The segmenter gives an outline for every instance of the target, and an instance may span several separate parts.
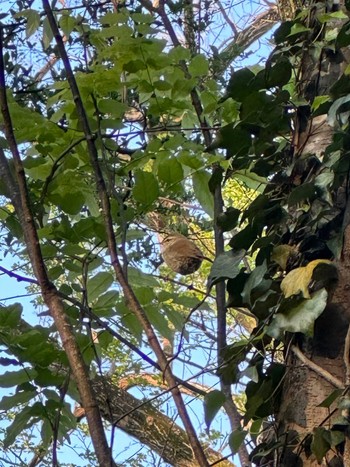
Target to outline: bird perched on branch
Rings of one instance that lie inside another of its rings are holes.
[[[203,260],[205,257],[201,251],[194,242],[178,232],[165,233],[165,224],[160,214],[153,212],[148,214],[146,223],[156,230],[160,245],[162,257],[167,266],[175,272],[182,275],[186,275],[191,274],[199,269]]]

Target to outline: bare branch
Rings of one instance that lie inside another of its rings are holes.
[[[306,357],[301,351],[299,348],[292,344],[291,349],[295,355],[299,358],[299,360],[312,370],[323,378],[337,388],[342,389],[344,389],[344,384],[339,379],[335,377],[326,370],[325,370]]]

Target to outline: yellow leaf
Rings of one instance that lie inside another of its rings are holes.
[[[279,245],[274,247],[271,255],[271,260],[275,262],[284,270],[286,269],[287,262],[290,256],[295,255],[297,251],[296,248],[286,244],[282,244],[284,245]]]
[[[286,275],[281,284],[281,289],[285,297],[286,298],[297,294],[302,293],[303,297],[307,299],[310,298],[309,290],[309,286],[312,280],[313,273],[315,268],[320,264],[331,264],[331,261],[322,259],[312,261],[305,267],[296,268]]]

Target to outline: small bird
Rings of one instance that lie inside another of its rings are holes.
[[[160,241],[161,253],[164,260],[168,267],[178,274],[185,275],[191,274],[198,270],[204,258],[203,254],[193,241],[190,240],[181,234],[177,233],[173,233],[163,237]]]
[[[159,240],[162,258],[168,267],[178,274],[185,275],[191,274],[199,269],[203,260],[207,258],[203,256],[201,251],[192,240],[177,232],[166,232],[164,218],[158,213],[152,212],[147,215],[147,223],[155,229]]]

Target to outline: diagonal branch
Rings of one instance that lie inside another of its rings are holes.
[[[107,442],[99,410],[89,380],[88,371],[81,354],[65,312],[62,300],[58,296],[57,290],[48,277],[41,249],[33,214],[31,208],[24,170],[13,129],[12,122],[7,99],[4,70],[3,47],[2,38],[3,30],[1,26],[0,31],[0,103],[4,124],[4,132],[12,154],[15,172],[15,177],[10,176],[9,190],[12,190],[11,196],[22,228],[27,249],[35,275],[38,281],[44,301],[49,309],[64,346],[81,399],[82,404],[85,409],[92,440],[97,456],[101,465],[110,466],[114,465]],[[2,150],[0,155],[2,171],[11,173],[5,156]]]
[[[220,229],[215,220],[223,211],[224,206],[221,189],[222,173],[222,169],[220,165],[214,164],[212,168],[212,180],[215,180],[215,186],[212,191],[214,199],[214,228],[216,257],[224,251],[224,242],[223,231]],[[217,343],[218,363],[219,367],[222,363],[221,353],[226,346],[226,310],[225,283],[221,282],[216,285],[217,328]],[[241,417],[233,401],[230,385],[221,384],[221,389],[226,398],[224,406],[230,421],[231,427],[233,431],[240,428]],[[201,127],[203,136],[206,146],[210,146],[212,139],[212,135],[208,129],[208,125],[203,114],[203,109],[199,95],[196,88],[191,89],[192,104],[194,108]],[[160,0],[159,5],[157,10],[175,47],[180,44],[175,31],[165,11],[165,0]],[[239,454],[241,462],[245,465],[250,465],[249,456],[248,452],[243,442],[239,449]],[[184,62],[180,62],[186,77],[190,75],[187,66]]]
[[[213,59],[212,67],[213,73],[212,71],[213,78],[218,79],[222,77],[223,73],[227,70],[234,60],[256,41],[269,31],[281,19],[279,11],[275,4],[254,19],[246,28],[234,35],[234,36],[227,46],[222,50]]]
[[[208,461],[189,417],[179,389],[176,384],[176,380],[170,368],[166,357],[151,324],[148,319],[143,309],[138,301],[134,292],[127,281],[117,253],[117,248],[112,219],[110,201],[108,196],[104,179],[98,160],[98,154],[93,135],[91,131],[86,113],[67,53],[54,16],[48,0],[43,0],[44,9],[57,44],[58,51],[65,68],[69,85],[74,99],[79,121],[85,135],[91,165],[93,169],[97,189],[101,205],[103,218],[107,237],[108,250],[115,273],[116,277],[123,291],[126,302],[137,318],[142,326],[147,337],[150,346],[154,352],[168,384],[172,389],[172,395],[181,419],[184,425],[192,448],[199,464],[204,467],[208,465]]]
[[[152,449],[156,452],[167,462],[178,467],[198,467],[204,465],[198,463],[194,457],[187,440],[185,431],[175,424],[173,420],[154,408],[148,404],[140,404],[140,400],[115,385],[111,379],[96,377],[93,380],[93,385],[99,401],[102,413],[106,419],[113,423],[117,423],[118,427],[131,436],[136,437],[139,441]],[[207,447],[205,451],[210,464],[219,461],[218,465],[221,467],[233,467],[232,463],[226,460],[222,460],[221,454]],[[105,401],[108,400],[112,408],[112,414]],[[126,412],[133,415],[125,416]]]

